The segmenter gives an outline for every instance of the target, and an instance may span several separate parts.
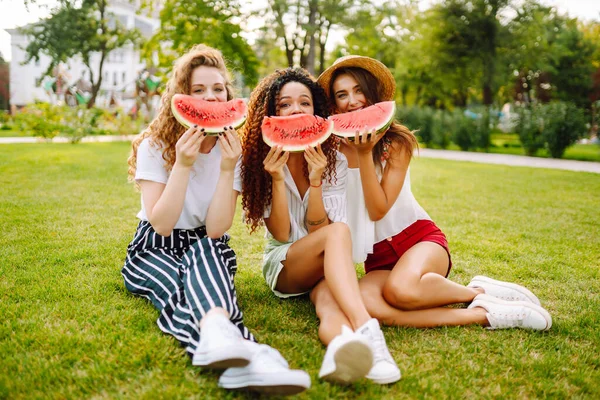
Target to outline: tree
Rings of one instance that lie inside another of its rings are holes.
[[[241,6],[237,0],[198,0],[190,1],[166,0],[160,12],[161,28],[144,47],[144,53],[148,60],[152,60],[153,54],[157,54],[159,67],[170,68],[174,59],[180,56],[191,48],[194,44],[202,43],[219,49],[230,64],[229,66],[243,78],[243,84],[250,86],[257,82],[257,73],[259,62],[253,50],[242,36],[240,25],[242,17],[239,10]]]
[[[311,74],[318,75],[325,69],[325,63],[326,45],[330,37],[331,28],[337,27],[348,27],[351,15],[367,3],[360,0],[301,0],[294,2],[289,2],[285,0],[269,0],[269,9],[260,15],[266,19],[268,28],[275,32],[276,36],[282,38],[288,66],[292,67],[298,65],[307,69]],[[317,52],[318,51],[319,67],[316,66]]]
[[[29,35],[30,41],[26,49],[27,56],[24,63],[28,63],[34,60],[39,60],[41,54],[47,54],[52,61],[43,75],[51,75],[53,70],[61,63],[78,56],[87,68],[92,86],[91,91],[91,97],[87,104],[89,108],[93,107],[102,82],[104,62],[110,52],[129,43],[136,43],[140,36],[138,30],[127,30],[107,9],[109,0],[59,0],[58,5],[51,13],[49,18],[41,21],[24,30],[25,34]],[[95,54],[99,57],[96,70],[92,64]],[[98,74],[93,73],[97,70]]]
[[[10,80],[9,75],[9,64],[4,59],[0,53],[0,111],[9,109],[9,98],[10,100],[9,83]]]

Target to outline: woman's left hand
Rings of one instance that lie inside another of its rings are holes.
[[[384,135],[385,131],[377,134],[375,130],[363,132],[357,131],[355,134],[354,140],[352,141],[347,138],[343,138],[342,140],[345,145],[354,150],[359,154],[370,154],[375,146],[378,142]]]
[[[305,149],[304,156],[308,164],[309,177],[310,185],[317,186],[321,184],[322,177],[324,172],[327,165],[327,158],[323,152],[320,144],[315,147],[308,147]]]
[[[223,133],[219,134],[218,142],[221,150],[221,171],[234,171],[235,167],[242,152],[242,148],[241,143],[236,131],[231,127],[225,127]]]

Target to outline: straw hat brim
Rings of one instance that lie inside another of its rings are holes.
[[[331,98],[330,87],[332,76],[339,68],[356,67],[364,69],[371,73],[380,83],[381,93],[381,101],[389,101],[394,99],[395,95],[396,85],[394,77],[388,68],[384,64],[379,61],[369,57],[353,55],[338,58],[338,59],[318,77],[317,81],[323,88],[329,98]]]

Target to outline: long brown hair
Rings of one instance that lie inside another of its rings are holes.
[[[166,163],[167,170],[171,170],[175,162],[176,154],[175,146],[182,134],[186,131],[185,127],[176,120],[171,110],[171,99],[176,94],[191,94],[191,76],[194,69],[199,66],[216,67],[224,79],[227,92],[227,99],[231,100],[234,96],[232,81],[221,52],[204,44],[200,44],[195,46],[188,52],[176,60],[170,77],[166,85],[166,89],[161,99],[161,104],[157,115],[150,124],[132,143],[132,152],[128,159],[129,169],[129,178],[132,182],[135,178],[137,159],[137,151],[141,142],[146,138],[150,138],[151,142],[163,148],[162,156]]]
[[[405,150],[411,159],[415,148],[418,148],[418,142],[414,133],[405,126],[394,120],[386,132],[383,138],[380,139],[373,149],[372,154],[375,165],[382,168],[382,157],[384,154],[384,146],[386,142],[390,143],[392,148],[398,147]],[[375,76],[365,69],[356,67],[347,67],[338,69],[334,72],[330,81],[329,93],[333,94],[330,100],[332,109],[336,110],[333,86],[337,77],[343,74],[347,74],[354,78],[358,84],[366,99],[369,106],[382,101],[380,95],[381,91],[380,87],[380,83]]]
[[[281,87],[290,82],[298,82],[304,85],[310,90],[313,100],[314,114],[327,119],[329,112],[329,108],[324,91],[305,70],[298,68],[290,68],[283,70],[277,71],[264,78],[253,91],[250,97],[248,105],[248,118],[245,124],[241,135],[243,144],[242,169],[242,204],[245,214],[246,221],[250,226],[250,231],[254,232],[261,225],[265,208],[272,203],[272,180],[270,174],[264,170],[263,162],[270,149],[268,145],[263,141],[261,127],[264,117],[277,115],[277,102]],[[326,180],[333,181],[336,177],[335,172],[337,140],[332,136],[320,146],[328,160],[325,172]],[[308,178],[308,169],[305,161],[304,174]]]

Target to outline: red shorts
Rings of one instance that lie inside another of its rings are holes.
[[[418,220],[401,232],[390,238],[381,241],[375,244],[373,248],[373,253],[369,254],[364,264],[366,273],[376,270],[392,270],[395,265],[402,255],[412,247],[420,242],[433,242],[438,244],[444,248],[448,254],[449,260],[448,270],[446,276],[447,277],[450,271],[452,264],[447,240],[443,232],[430,220]]]

